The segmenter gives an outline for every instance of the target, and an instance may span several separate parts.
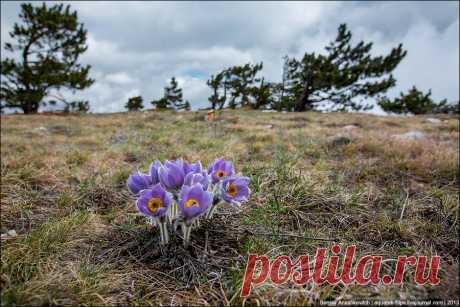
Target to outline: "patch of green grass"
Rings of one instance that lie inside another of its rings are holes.
[[[76,150],[68,153],[66,160],[66,163],[70,166],[77,166],[75,167],[81,166],[86,162],[87,162],[89,158],[87,154],[78,150]]]
[[[83,212],[79,212],[62,219],[45,223],[40,227],[29,234],[23,239],[10,245],[3,247],[1,258],[2,260],[2,275],[8,276],[2,291],[2,302],[7,305],[20,304],[22,300],[26,299],[26,296],[31,294],[27,288],[27,283],[47,270],[50,265],[52,266],[55,258],[66,249],[71,238],[75,238],[83,225],[87,222],[89,217],[88,213]]]

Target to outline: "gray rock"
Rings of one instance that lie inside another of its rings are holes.
[[[352,124],[351,125],[347,125],[343,127],[343,129],[348,130],[356,129],[360,127],[359,126]]]
[[[425,134],[423,132],[419,131],[410,131],[408,132],[403,134],[393,135],[393,137],[402,140],[418,140],[423,139],[425,138]]]
[[[53,126],[48,126],[47,129],[48,132],[53,134],[57,134],[69,136],[77,134],[77,131],[67,126],[61,125],[51,125]]]
[[[273,125],[272,124],[269,124],[265,125],[259,125],[257,126],[263,129],[272,129],[273,127]]]
[[[17,236],[17,234],[15,230],[13,229],[14,230],[9,230],[7,233],[8,236],[13,237]]]
[[[46,127],[41,126],[39,127],[34,129],[34,131],[41,132],[47,132],[47,131]]]
[[[110,140],[112,144],[119,144],[124,143],[128,140],[128,136],[123,134],[115,134],[113,135],[112,135]]]
[[[336,147],[346,145],[351,143],[353,141],[348,137],[339,135],[339,136],[334,137],[329,143],[329,146],[332,147]]]
[[[436,118],[427,118],[426,121],[432,123],[441,123],[441,120]]]

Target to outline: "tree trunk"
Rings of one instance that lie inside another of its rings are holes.
[[[311,94],[308,90],[308,86],[305,86],[303,90],[301,95],[297,101],[295,106],[294,109],[295,111],[300,112],[305,111],[309,111],[313,109],[313,107],[309,98]]]
[[[38,110],[39,104],[28,102],[27,102],[21,107],[22,109],[24,114],[33,114],[38,112]]]
[[[305,111],[307,102],[306,100],[308,99],[307,87],[305,87],[302,92],[295,105],[294,109],[296,112],[300,112]]]

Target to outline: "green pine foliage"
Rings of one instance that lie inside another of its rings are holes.
[[[212,109],[216,109],[217,106],[221,110],[225,105],[230,108],[234,109],[238,106],[242,107],[249,106],[253,108],[260,108],[260,106],[268,103],[268,100],[265,99],[269,88],[267,83],[264,84],[263,78],[258,78],[257,75],[263,68],[263,62],[256,64],[247,63],[247,64],[240,66],[235,66],[227,68],[215,75],[211,76],[210,80],[207,81],[207,85],[211,88],[212,94],[208,99],[211,104]]]
[[[164,97],[167,101],[168,105],[177,109],[182,107],[183,105],[183,97],[182,90],[183,89],[179,88],[177,80],[173,76],[170,81],[170,85],[165,87],[164,92]]]
[[[342,111],[367,109],[372,106],[361,103],[364,99],[373,97],[379,98],[390,88],[395,85],[396,81],[391,73],[406,55],[401,44],[394,48],[386,56],[372,56],[371,51],[373,43],[361,41],[354,45],[352,43],[352,35],[345,24],[341,24],[338,29],[337,38],[326,47],[326,54],[307,53],[299,60],[295,58],[284,57],[283,75],[280,83],[268,82],[262,77],[257,76],[263,67],[262,63],[253,65],[249,64],[227,68],[212,77],[207,82],[213,93],[208,99],[213,109],[227,107],[232,108],[249,106],[255,109],[270,107],[277,110],[300,111],[313,110],[317,108],[319,104],[326,102],[330,104],[328,109]]]
[[[86,113],[90,110],[89,101],[84,101],[80,100],[78,101],[74,101],[70,102],[65,105],[64,112],[68,113],[66,112]]]
[[[426,94],[419,90],[414,86],[406,93],[401,92],[399,97],[392,100],[385,98],[381,99],[378,103],[384,111],[395,113],[430,114],[437,113],[457,113],[458,115],[459,109],[458,104],[448,104],[446,99],[443,100],[437,103],[431,98],[431,89]]]
[[[157,100],[152,100],[151,104],[157,109],[168,109],[183,110],[190,111],[191,108],[189,100],[184,101],[183,98],[182,90],[179,85],[175,77],[172,77],[169,83],[169,85],[164,88],[164,96]]]
[[[0,90],[0,97],[2,108],[19,108],[25,113],[36,113],[40,107],[48,104],[44,99],[60,89],[79,90],[87,88],[95,81],[88,77],[90,66],[83,66],[78,63],[79,56],[87,50],[86,39],[87,32],[84,28],[82,23],[79,23],[76,11],[71,11],[69,5],[58,4],[48,7],[45,2],[40,6],[35,6],[31,4],[22,4],[20,16],[22,23],[15,23],[10,36],[15,43],[6,43],[4,47],[6,51],[21,54],[20,59],[6,58],[1,62],[1,74],[3,79]],[[67,105],[67,101],[61,100]],[[78,108],[78,102],[74,105]]]
[[[214,111],[217,108],[222,109],[225,104],[227,96],[227,90],[228,86],[227,81],[227,70],[223,70],[216,75],[211,75],[210,79],[207,81],[207,85],[212,89],[212,95],[207,99],[211,103],[211,107]]]
[[[377,97],[385,92],[394,85],[396,81],[391,73],[408,53],[402,49],[402,44],[392,49],[387,56],[371,56],[371,50],[374,43],[361,41],[355,45],[351,44],[352,36],[345,23],[338,27],[337,38],[326,47],[326,55],[311,53],[305,53],[302,59],[298,60],[294,58],[286,59],[288,68],[288,78],[291,84],[288,90],[295,111],[302,111],[315,109],[319,103],[327,101],[332,103],[331,109],[344,111],[367,109],[371,106],[360,103],[357,99],[364,98]]]
[[[150,103],[157,109],[165,109],[186,110],[190,110],[191,108],[189,100],[184,102],[182,90],[179,86],[177,80],[173,76],[170,81],[169,85],[164,88],[164,96],[158,100],[154,100]]]
[[[128,101],[125,106],[125,108],[129,111],[138,111],[142,109],[143,109],[143,98],[140,96],[136,96],[128,99]]]
[[[151,103],[156,109],[167,109],[169,108],[167,100],[165,97],[163,97],[157,100],[152,100]]]
[[[178,107],[178,110],[182,110],[189,111],[191,110],[191,105],[189,101],[187,99],[183,104]]]

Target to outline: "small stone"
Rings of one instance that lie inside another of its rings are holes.
[[[14,230],[9,230],[7,233],[8,236],[12,237],[16,237],[17,235],[16,231],[13,229]]]
[[[260,125],[259,127],[263,129],[272,129],[273,127],[273,125],[271,124],[267,124],[269,125]]]
[[[65,135],[69,136],[75,134],[76,131],[75,131],[69,127],[62,125],[52,125],[47,128],[47,130],[49,133],[56,134]]]
[[[343,129],[348,130],[356,129],[360,127],[359,126],[352,124],[351,125],[347,125],[343,127]]]
[[[330,146],[334,147],[346,145],[351,143],[352,140],[349,138],[345,136],[337,136],[331,140],[330,145]]]
[[[427,118],[426,121],[432,123],[441,123],[441,120],[436,118]]]
[[[123,134],[115,134],[113,135],[112,135],[110,140],[112,144],[119,144],[124,143],[128,140],[128,136]]]
[[[419,131],[410,131],[408,132],[403,134],[393,135],[395,138],[403,140],[418,140],[423,139],[425,138],[425,134],[423,132]]]

